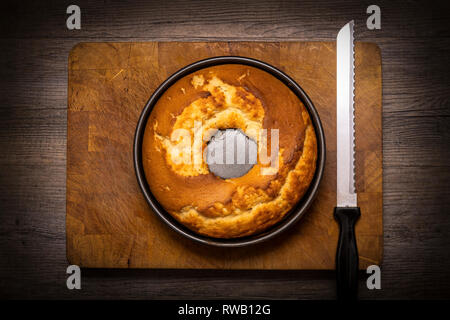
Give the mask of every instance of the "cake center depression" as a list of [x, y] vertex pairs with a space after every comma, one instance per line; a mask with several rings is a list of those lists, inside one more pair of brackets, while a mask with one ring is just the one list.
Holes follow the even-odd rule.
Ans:
[[[169, 137], [162, 136], [156, 132], [154, 137], [161, 142], [161, 147], [165, 149], [166, 162], [176, 174], [183, 176], [195, 176], [209, 173], [204, 153], [207, 143], [216, 132], [221, 129], [238, 128], [259, 144], [264, 115], [264, 109], [260, 100], [242, 87], [233, 86], [224, 82], [216, 76], [206, 81], [202, 75], [192, 76], [191, 85], [195, 88], [207, 93], [204, 97], [200, 97], [189, 104], [180, 115], [175, 116], [175, 122]], [[154, 130], [157, 131], [158, 122], [156, 120]]]
[[253, 166], [256, 162], [257, 156], [257, 146], [256, 142], [248, 137], [238, 129], [227, 129], [225, 130], [219, 130], [208, 143], [206, 153], [206, 160], [209, 170], [217, 176], [226, 179], [240, 177], [247, 173]]
[[[307, 190], [315, 173], [317, 154], [317, 144], [314, 128], [308, 113], [300, 99], [283, 83], [268, 73], [253, 67], [233, 64], [210, 67], [185, 76], [168, 88], [155, 105], [147, 122], [142, 149], [144, 170], [152, 193], [165, 210], [181, 223], [199, 234], [220, 238], [232, 238], [245, 236], [261, 232], [278, 222], [294, 207]], [[257, 144], [257, 160], [249, 171], [241, 176], [223, 179], [213, 173], [208, 166], [206, 154], [208, 142], [219, 133], [227, 129], [239, 130]]]

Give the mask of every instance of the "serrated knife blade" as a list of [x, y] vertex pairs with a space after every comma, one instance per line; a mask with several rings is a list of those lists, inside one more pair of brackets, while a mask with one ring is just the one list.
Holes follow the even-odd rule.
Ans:
[[336, 46], [337, 76], [337, 107], [336, 111], [337, 125], [337, 205], [334, 210], [334, 217], [338, 221], [340, 228], [336, 257], [337, 290], [338, 300], [355, 300], [357, 295], [359, 260], [355, 232], [355, 224], [360, 216], [360, 210], [357, 206], [357, 196], [355, 188], [355, 137], [354, 114], [354, 43], [353, 34], [354, 22], [350, 21], [338, 33]]
[[357, 196], [355, 192], [354, 150], [354, 51], [353, 34], [354, 22], [350, 20], [339, 32], [337, 38], [337, 137], [337, 207], [353, 207], [357, 206]]

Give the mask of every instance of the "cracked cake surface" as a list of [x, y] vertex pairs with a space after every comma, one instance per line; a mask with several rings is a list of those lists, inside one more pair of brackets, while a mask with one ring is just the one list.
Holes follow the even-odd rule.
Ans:
[[[314, 128], [307, 110], [301, 101], [287, 86], [270, 74], [257, 68], [236, 64], [226, 64], [203, 69], [183, 77], [166, 90], [156, 103], [147, 121], [142, 148], [142, 157], [145, 174], [152, 193], [165, 210], [181, 223], [199, 234], [219, 238], [236, 238], [261, 232], [280, 221], [298, 202], [307, 190], [315, 174], [317, 155], [317, 143]], [[258, 144], [258, 161], [244, 176], [224, 180], [210, 172], [203, 155], [209, 139], [220, 129], [239, 129]], [[272, 138], [274, 130], [278, 130], [278, 152], [273, 150]]]

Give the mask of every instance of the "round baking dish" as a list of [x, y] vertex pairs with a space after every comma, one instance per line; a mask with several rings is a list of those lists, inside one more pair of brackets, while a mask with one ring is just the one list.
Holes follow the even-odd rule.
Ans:
[[[135, 134], [133, 151], [134, 157], [134, 164], [138, 182], [146, 200], [154, 212], [170, 227], [177, 232], [190, 239], [204, 244], [222, 247], [237, 247], [249, 245], [262, 242], [272, 238], [286, 230], [300, 220], [312, 203], [316, 195], [323, 174], [325, 162], [325, 139], [323, 130], [319, 116], [312, 102], [300, 86], [292, 79], [284, 73], [276, 68], [264, 62], [249, 58], [234, 56], [220, 56], [202, 60], [189, 65], [181, 69], [172, 75], [159, 86], [147, 102], [138, 121]], [[281, 81], [295, 93], [303, 103], [308, 111], [316, 133], [318, 153], [316, 169], [314, 177], [307, 191], [297, 204], [282, 220], [263, 232], [261, 233], [239, 238], [223, 239], [225, 238], [214, 238], [198, 234], [184, 226], [163, 209], [151, 192], [146, 179], [142, 162], [142, 143], [145, 129], [148, 118], [154, 106], [163, 93], [178, 80], [189, 74], [201, 69], [222, 64], [237, 64], [246, 65], [258, 68], [269, 73], [277, 78]]]

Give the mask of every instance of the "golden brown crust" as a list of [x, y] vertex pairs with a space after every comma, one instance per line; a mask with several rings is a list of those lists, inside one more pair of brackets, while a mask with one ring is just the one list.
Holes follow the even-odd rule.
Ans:
[[[191, 229], [203, 235], [220, 238], [235, 238], [260, 232], [281, 220], [301, 198], [308, 188], [316, 170], [317, 148], [316, 136], [307, 110], [295, 94], [279, 80], [262, 70], [244, 65], [221, 65], [200, 70], [179, 80], [166, 91], [157, 102], [149, 118], [145, 132], [142, 150], [144, 170], [152, 193], [164, 208], [179, 221]], [[224, 180], [211, 174], [201, 155], [206, 145], [207, 137], [199, 141], [194, 129], [201, 123], [205, 137], [215, 133], [210, 129], [239, 128], [258, 143], [260, 157], [264, 140], [258, 133], [260, 129], [268, 129], [268, 136], [270, 140], [270, 129], [279, 129], [278, 170], [270, 168], [270, 164], [263, 164], [260, 160], [245, 176]], [[187, 129], [190, 137], [174, 137], [174, 129]], [[179, 159], [192, 160], [181, 163]]]

